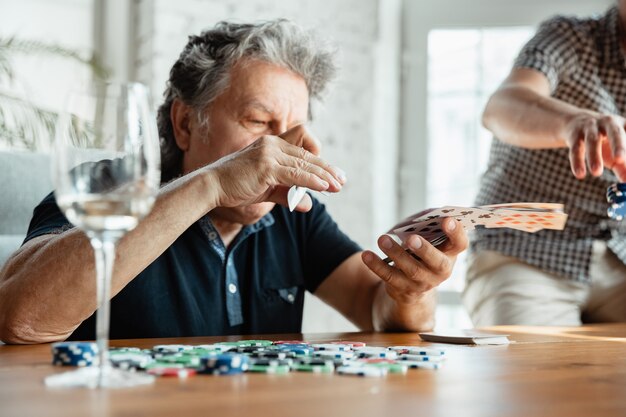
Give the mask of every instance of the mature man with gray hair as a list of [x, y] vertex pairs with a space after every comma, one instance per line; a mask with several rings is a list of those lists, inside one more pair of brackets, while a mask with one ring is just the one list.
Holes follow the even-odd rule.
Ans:
[[[405, 243], [419, 261], [385, 234], [379, 240], [380, 249], [395, 262], [390, 267], [371, 251], [363, 251], [337, 228], [322, 204], [306, 195], [293, 213], [285, 208], [288, 187], [296, 185], [318, 191], [339, 192], [346, 181], [345, 174], [319, 157], [319, 144], [303, 126], [309, 118], [309, 100], [319, 98], [336, 70], [332, 54], [312, 34], [283, 19], [255, 25], [222, 23], [198, 36], [192, 36], [171, 71], [163, 105], [159, 108], [158, 121], [162, 138], [163, 184], [153, 210], [119, 245], [112, 286], [111, 338], [162, 337], [300, 332], [305, 289], [313, 293], [365, 330], [419, 330], [432, 328], [435, 302], [434, 288], [449, 276], [457, 254], [467, 246], [466, 234], [451, 219], [443, 224], [450, 241], [439, 250], [415, 235]], [[35, 210], [24, 246], [8, 262], [0, 277], [0, 339], [10, 343], [31, 343], [94, 338], [95, 283], [93, 254], [86, 237], [64, 218], [51, 193]]]

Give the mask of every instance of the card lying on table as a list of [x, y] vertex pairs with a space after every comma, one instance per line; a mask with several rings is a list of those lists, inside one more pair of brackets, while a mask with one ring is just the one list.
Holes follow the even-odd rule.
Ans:
[[425, 341], [440, 343], [463, 344], [490, 345], [500, 345], [509, 344], [510, 342], [507, 335], [488, 333], [470, 329], [471, 330], [459, 330], [436, 332], [419, 333], [420, 338]]
[[447, 238], [442, 229], [442, 223], [445, 218], [449, 217], [453, 218], [467, 230], [473, 230], [478, 226], [489, 228], [509, 228], [532, 233], [544, 229], [563, 230], [568, 216], [563, 212], [564, 204], [550, 203], [508, 203], [473, 207], [466, 207], [448, 206], [431, 210], [425, 213], [421, 212], [400, 227], [393, 230], [392, 233], [398, 236], [403, 241], [412, 234], [418, 234], [435, 246], [443, 243]]

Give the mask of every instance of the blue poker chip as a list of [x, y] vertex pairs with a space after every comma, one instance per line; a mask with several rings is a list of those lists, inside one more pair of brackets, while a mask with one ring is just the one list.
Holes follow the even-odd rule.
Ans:
[[620, 221], [623, 220], [626, 215], [626, 204], [611, 204], [607, 210], [607, 214], [609, 218]]
[[626, 183], [614, 183], [609, 186], [608, 189], [612, 189], [617, 190], [626, 191]]
[[607, 195], [607, 202], [610, 204], [621, 204], [625, 202], [626, 202], [626, 195], [624, 196], [617, 196]]
[[90, 342], [59, 342], [51, 345], [52, 357], [53, 355], [52, 363], [53, 365], [64, 366], [90, 366], [96, 364], [98, 360], [98, 348], [96, 343]]
[[243, 373], [249, 369], [249, 358], [243, 354], [231, 353], [224, 353], [221, 354], [200, 357], [200, 364], [197, 370], [199, 373], [219, 375], [230, 375]]
[[279, 345], [275, 345], [278, 350], [282, 351], [291, 352], [297, 355], [310, 355], [313, 353], [314, 349], [312, 346], [304, 344], [281, 344]]

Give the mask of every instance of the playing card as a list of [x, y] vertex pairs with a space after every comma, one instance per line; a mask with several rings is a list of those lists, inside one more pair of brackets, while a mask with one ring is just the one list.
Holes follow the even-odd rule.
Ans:
[[505, 227], [528, 232], [534, 232], [545, 229], [558, 230], [563, 230], [567, 219], [567, 215], [561, 212], [555, 212], [520, 210], [497, 209], [493, 212], [500, 218], [484, 227], [488, 228], [494, 228]]
[[292, 186], [288, 192], [288, 206], [290, 211], [293, 212], [297, 206], [302, 200], [308, 189], [304, 187]]
[[433, 210], [420, 218], [415, 219], [415, 224], [422, 221], [450, 217], [454, 218], [467, 230], [473, 230], [478, 225], [484, 225], [489, 224], [496, 220], [494, 213], [490, 210], [483, 209], [479, 207], [468, 207], [446, 206], [441, 208]]

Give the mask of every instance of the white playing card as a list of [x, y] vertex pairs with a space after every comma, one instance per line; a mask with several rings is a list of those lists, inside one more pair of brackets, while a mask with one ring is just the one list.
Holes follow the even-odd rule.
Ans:
[[567, 214], [556, 211], [546, 211], [542, 210], [538, 211], [526, 210], [495, 209], [494, 212], [500, 218], [496, 221], [484, 227], [493, 228], [505, 227], [532, 233], [543, 229], [560, 230], [564, 229], [567, 218]]
[[290, 211], [293, 212], [297, 206], [302, 200], [308, 189], [304, 187], [292, 186], [288, 192], [288, 206]]
[[486, 225], [496, 220], [496, 217], [492, 211], [475, 207], [446, 206], [441, 208], [433, 210], [420, 218], [415, 219], [415, 223], [427, 220], [450, 217], [454, 218], [467, 230], [474, 230], [475, 226], [480, 225]]

